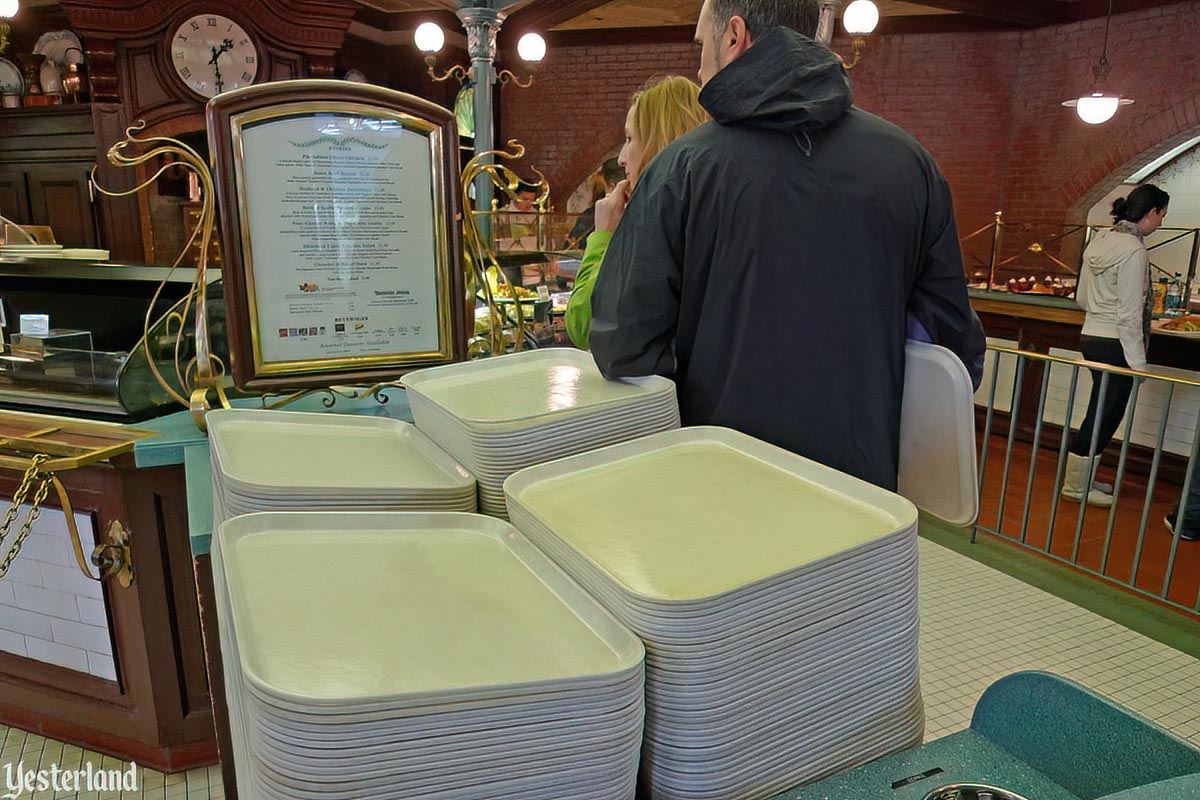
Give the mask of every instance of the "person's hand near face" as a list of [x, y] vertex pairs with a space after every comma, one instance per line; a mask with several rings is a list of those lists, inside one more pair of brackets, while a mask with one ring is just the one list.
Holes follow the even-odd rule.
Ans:
[[596, 230], [610, 232], [615, 231], [622, 218], [628, 203], [632, 187], [631, 182], [627, 179], [619, 182], [610, 193], [596, 204], [595, 213]]

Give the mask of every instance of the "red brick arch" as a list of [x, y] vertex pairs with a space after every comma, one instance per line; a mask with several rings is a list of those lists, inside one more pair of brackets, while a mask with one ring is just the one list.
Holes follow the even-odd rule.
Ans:
[[1178, 105], [1164, 109], [1131, 129], [1124, 130], [1112, 138], [1110, 150], [1084, 165], [1071, 180], [1064, 184], [1064, 204], [1069, 204], [1068, 223], [1084, 222], [1090, 210], [1112, 190], [1138, 170], [1176, 147], [1200, 135], [1200, 91]]

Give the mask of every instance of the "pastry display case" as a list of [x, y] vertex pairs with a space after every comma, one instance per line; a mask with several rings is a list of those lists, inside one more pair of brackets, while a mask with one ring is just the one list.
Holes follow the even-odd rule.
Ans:
[[[993, 222], [962, 237], [964, 268], [971, 289], [1015, 295], [1037, 295], [1072, 299], [1076, 296], [1083, 255], [1092, 237], [1105, 227], [1085, 224], [1065, 225], [1044, 222], [1007, 219], [998, 211]], [[1197, 263], [1200, 258], [1200, 229], [1163, 227], [1146, 237], [1145, 244], [1150, 254], [1151, 276], [1157, 291], [1155, 315], [1169, 315], [1183, 313], [1200, 303], [1200, 281], [1196, 281]], [[1171, 292], [1179, 298], [1173, 305], [1166, 298]]]
[[[194, 354], [194, 308], [185, 308], [184, 299], [196, 277], [193, 269], [168, 269], [52, 259], [2, 258], [0, 262], [0, 323], [3, 327], [3, 350], [0, 354], [0, 407], [128, 422], [179, 409], [156, 379], [150, 362], [179, 391], [176, 363], [187, 364]], [[218, 271], [209, 270], [208, 312], [214, 353], [227, 360], [223, 299]], [[40, 315], [48, 318], [45, 331], [31, 327]], [[178, 315], [187, 313], [181, 329]], [[149, 315], [149, 337], [143, 335]]]

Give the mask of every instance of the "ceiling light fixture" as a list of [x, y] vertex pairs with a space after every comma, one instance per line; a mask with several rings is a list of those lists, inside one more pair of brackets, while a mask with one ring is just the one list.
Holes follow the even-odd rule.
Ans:
[[1099, 125], [1111, 120], [1121, 106], [1133, 104], [1134, 100], [1106, 90], [1104, 86], [1111, 71], [1111, 65], [1107, 58], [1107, 50], [1114, 0], [1109, 0], [1101, 59], [1093, 69], [1094, 82], [1092, 91], [1063, 102], [1063, 106], [1075, 109], [1080, 119], [1091, 125]]

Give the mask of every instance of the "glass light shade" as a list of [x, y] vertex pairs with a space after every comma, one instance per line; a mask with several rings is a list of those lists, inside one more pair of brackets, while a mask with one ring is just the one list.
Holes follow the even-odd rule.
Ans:
[[433, 22], [426, 22], [419, 25], [414, 32], [414, 41], [420, 52], [435, 53], [441, 50], [445, 42], [445, 35], [440, 26]]
[[868, 35], [874, 31], [878, 25], [880, 18], [880, 13], [878, 8], [872, 0], [854, 0], [845, 9], [843, 16], [843, 24], [847, 32], [854, 36], [863, 36]]
[[15, 17], [19, 9], [19, 0], [0, 0], [0, 18], [11, 18]]
[[1109, 93], [1097, 91], [1063, 102], [1064, 106], [1074, 108], [1081, 120], [1088, 124], [1095, 125], [1102, 124], [1112, 119], [1120, 106], [1133, 104], [1134, 100]]
[[522, 60], [529, 62], [539, 62], [544, 59], [547, 51], [547, 45], [543, 37], [536, 33], [527, 33], [520, 38], [517, 45], [518, 54]]

